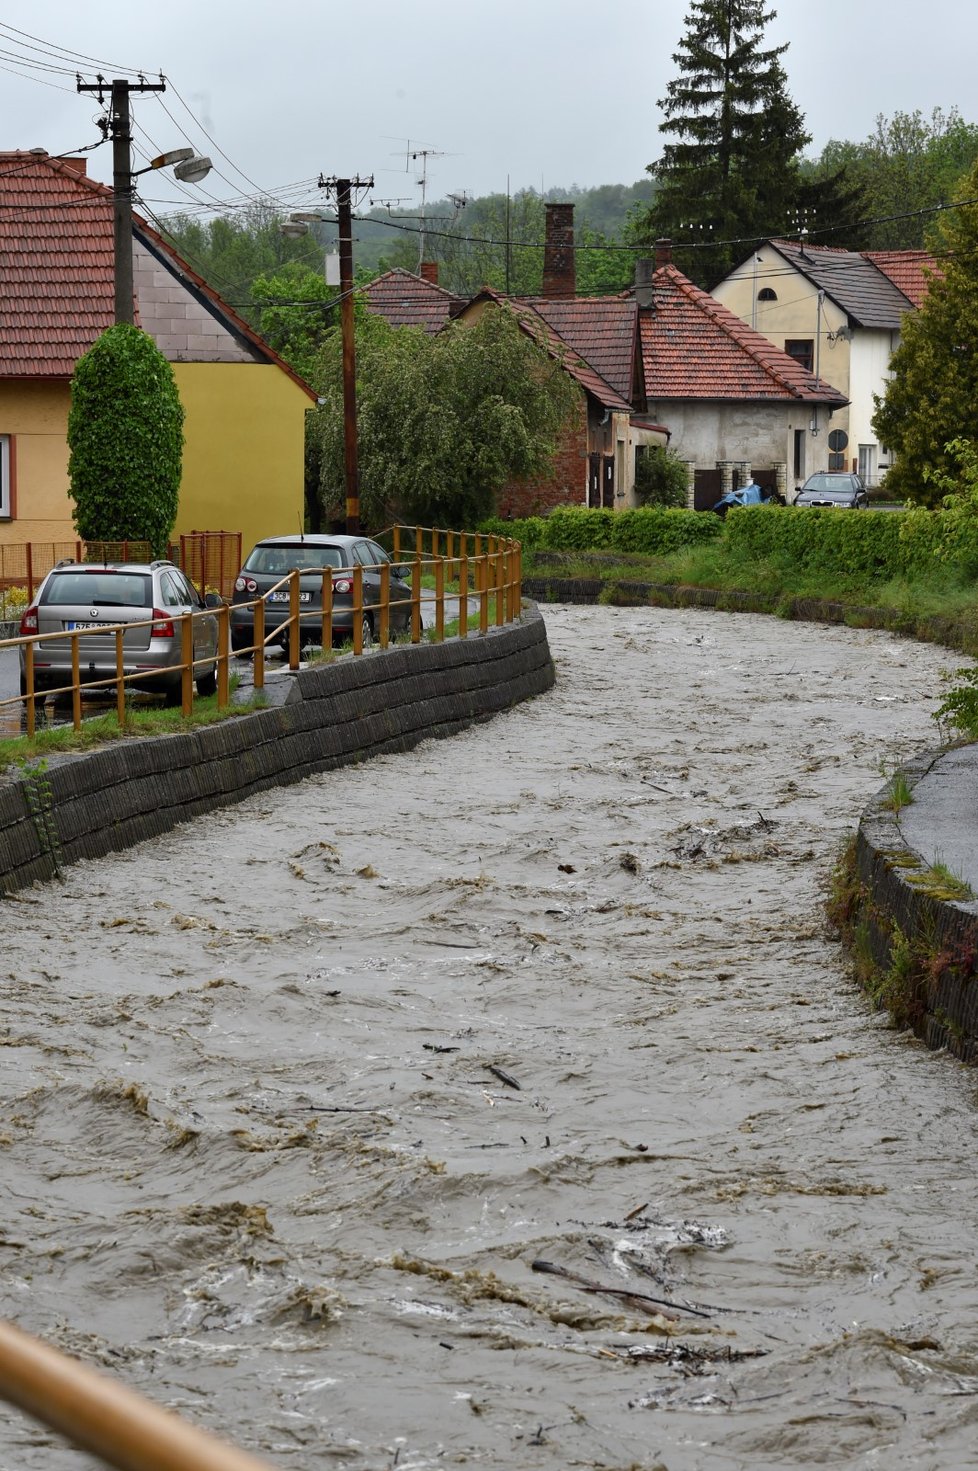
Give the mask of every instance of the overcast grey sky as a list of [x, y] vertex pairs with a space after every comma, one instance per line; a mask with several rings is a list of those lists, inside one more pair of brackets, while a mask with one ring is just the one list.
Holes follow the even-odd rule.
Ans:
[[[319, 207], [318, 174], [374, 176], [374, 197], [418, 204], [424, 167], [429, 201], [449, 194], [635, 182], [660, 151], [658, 100], [675, 70], [672, 56], [683, 30], [688, 0], [618, 0], [604, 8], [589, 0], [370, 0], [311, 0], [304, 5], [248, 4], [245, 0], [166, 0], [154, 5], [108, 0], [36, 0], [14, 7], [0, 0], [0, 149], [43, 147], [56, 154], [97, 140], [95, 99], [75, 92], [75, 68], [89, 81], [144, 69], [151, 80], [161, 69], [169, 83], [165, 96], [135, 97], [136, 146], [145, 156], [190, 142], [212, 156], [217, 169], [192, 196], [213, 206], [265, 190], [293, 209]], [[972, 95], [978, 44], [978, 7], [964, 0], [817, 0], [782, 0], [766, 39], [791, 44], [784, 58], [792, 98], [804, 113], [816, 152], [832, 137], [863, 139], [879, 114], [957, 105], [969, 122], [978, 118]], [[178, 197], [156, 177], [140, 180], [140, 191], [161, 210]], [[88, 171], [99, 180], [111, 178], [111, 145], [92, 153]]]

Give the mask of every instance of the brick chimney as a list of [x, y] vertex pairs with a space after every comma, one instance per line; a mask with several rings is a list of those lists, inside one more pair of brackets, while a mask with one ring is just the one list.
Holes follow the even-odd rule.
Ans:
[[420, 265], [419, 272], [422, 279], [431, 284], [438, 284], [438, 261], [422, 261]]
[[546, 217], [543, 281], [543, 297], [551, 299], [573, 299], [576, 294], [576, 270], [574, 249], [573, 204], [548, 203], [545, 207]]
[[654, 259], [655, 269], [671, 264], [672, 258], [672, 243], [671, 239], [663, 238], [655, 240], [655, 254]]

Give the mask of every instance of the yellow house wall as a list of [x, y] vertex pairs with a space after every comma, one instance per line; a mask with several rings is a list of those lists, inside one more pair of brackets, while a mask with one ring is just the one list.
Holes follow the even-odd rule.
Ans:
[[[825, 298], [819, 314], [816, 288], [770, 246], [762, 245], [753, 257], [742, 263], [711, 291], [714, 297], [782, 350], [789, 339], [808, 339], [817, 344], [816, 358], [820, 379], [850, 397], [850, 354], [848, 341], [835, 335], [848, 319], [833, 301]], [[848, 429], [848, 408], [841, 408], [833, 416], [833, 427]], [[766, 287], [777, 293], [777, 301], [758, 301], [755, 294]]]
[[269, 535], [297, 533], [304, 527], [304, 420], [312, 401], [283, 371], [274, 365], [240, 364], [173, 363], [174, 374], [185, 411], [183, 473], [175, 535], [203, 529], [242, 531], [244, 553], [257, 541]]
[[[242, 531], [244, 551], [263, 536], [300, 530], [304, 508], [304, 416], [312, 401], [279, 367], [261, 364], [177, 363], [173, 365], [180, 397], [186, 411], [183, 473], [175, 535], [197, 529]], [[13, 438], [15, 458], [15, 517], [0, 521], [0, 544], [17, 545], [27, 542], [75, 542], [68, 486], [67, 418], [70, 398], [68, 383], [0, 382], [0, 432]]]
[[66, 429], [70, 387], [66, 381], [53, 383], [5, 381], [0, 384], [0, 433], [11, 436], [14, 449], [14, 518], [0, 520], [0, 545], [21, 544], [28, 541], [51, 542], [74, 542], [76, 535], [72, 523], [68, 489]]

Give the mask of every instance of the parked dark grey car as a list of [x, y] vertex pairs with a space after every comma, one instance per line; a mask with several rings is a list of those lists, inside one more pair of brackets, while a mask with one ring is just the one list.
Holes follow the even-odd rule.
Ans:
[[300, 572], [300, 607], [303, 643], [318, 644], [321, 638], [322, 572], [329, 567], [333, 574], [333, 639], [338, 644], [353, 638], [352, 577], [342, 575], [359, 565], [362, 569], [363, 602], [362, 631], [364, 646], [369, 646], [377, 629], [378, 613], [367, 606], [381, 601], [380, 572], [382, 564], [389, 564], [390, 631], [393, 635], [411, 630], [411, 588], [407, 580], [410, 568], [392, 563], [388, 554], [379, 544], [364, 536], [310, 534], [265, 538], [249, 554], [234, 585], [231, 613], [231, 642], [236, 651], [254, 644], [253, 609], [242, 605], [265, 597], [265, 634], [282, 629], [276, 641], [288, 647], [289, 586], [275, 587], [292, 569]]
[[[49, 639], [34, 645], [34, 689], [43, 691], [72, 683], [72, 639], [67, 635], [74, 630], [94, 630], [78, 640], [81, 682], [111, 679], [117, 675], [115, 634], [110, 625], [143, 622], [124, 634], [123, 669], [136, 689], [162, 693], [172, 702], [180, 699], [181, 672], [158, 672], [181, 661], [181, 616], [193, 613], [194, 659], [210, 661], [194, 670], [198, 694], [209, 695], [215, 693], [218, 622], [212, 608], [222, 602], [218, 595], [210, 593], [204, 601], [176, 564], [161, 560], [150, 563], [88, 564], [61, 562], [45, 576], [21, 621], [20, 635], [64, 633], [64, 639]], [[20, 694], [27, 693], [25, 650], [20, 646]]]
[[798, 506], [848, 508], [852, 509], [869, 508], [869, 497], [864, 483], [858, 474], [839, 472], [820, 472], [808, 477], [792, 503]]

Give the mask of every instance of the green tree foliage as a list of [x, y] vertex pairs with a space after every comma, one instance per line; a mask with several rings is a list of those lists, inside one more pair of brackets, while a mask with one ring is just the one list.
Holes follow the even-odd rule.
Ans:
[[951, 442], [975, 437], [975, 407], [978, 397], [978, 204], [966, 203], [978, 194], [978, 163], [957, 192], [962, 204], [940, 216], [935, 238], [943, 274], [934, 278], [921, 308], [903, 318], [902, 341], [891, 359], [891, 379], [882, 398], [877, 396], [873, 427], [878, 437], [897, 457], [887, 476], [887, 489], [897, 496], [933, 505], [948, 492], [949, 484], [960, 478], [959, 460]]
[[688, 474], [686, 463], [672, 450], [659, 446], [647, 447], [636, 461], [635, 495], [640, 505], [685, 508], [687, 504]]
[[[550, 190], [546, 196], [528, 188], [510, 197], [499, 193], [469, 201], [462, 211], [447, 204], [431, 206], [426, 218], [424, 257], [439, 264], [439, 283], [458, 296], [470, 297], [486, 286], [510, 295], [538, 295], [542, 290], [546, 203], [551, 201], [575, 204], [577, 294], [598, 295], [617, 293], [631, 284], [634, 276], [634, 253], [620, 244], [630, 211], [652, 195], [651, 185], [610, 185], [591, 190]], [[402, 236], [382, 255], [381, 270], [397, 266], [416, 272], [419, 266], [419, 243], [416, 220], [410, 233]]]
[[864, 222], [858, 230], [849, 232], [846, 242], [851, 248], [877, 250], [923, 248], [933, 217], [921, 212], [951, 200], [961, 179], [978, 158], [978, 125], [965, 122], [955, 106], [946, 111], [936, 107], [927, 120], [919, 110], [909, 113], [896, 111], [890, 119], [878, 114], [873, 132], [864, 142], [830, 141], [817, 159], [803, 162], [804, 177], [814, 183], [834, 176], [841, 168], [861, 194], [860, 214], [849, 217]]
[[257, 202], [239, 214], [220, 216], [206, 222], [188, 216], [174, 215], [162, 222], [165, 236], [181, 256], [233, 307], [253, 326], [257, 326], [258, 309], [252, 305], [251, 286], [260, 275], [273, 275], [291, 261], [323, 274], [325, 226], [314, 226], [305, 236], [289, 237], [281, 233], [282, 215], [267, 203]]
[[666, 116], [659, 130], [671, 139], [649, 171], [659, 187], [650, 209], [636, 220], [631, 233], [635, 241], [650, 247], [658, 237], [694, 243], [694, 249], [677, 249], [676, 257], [687, 274], [704, 286], [714, 284], [745, 254], [745, 240], [783, 234], [814, 217], [830, 218], [852, 203], [843, 177], [827, 176], [807, 184], [801, 177], [798, 155], [809, 140], [802, 115], [790, 98], [781, 58], [788, 46], [763, 48], [763, 29], [777, 12], [764, 9], [763, 0], [691, 0], [685, 33], [673, 58], [679, 70], [659, 104]]
[[339, 307], [339, 291], [326, 284], [323, 269], [315, 270], [299, 261], [289, 261], [275, 272], [258, 274], [250, 289], [251, 299], [258, 311], [257, 330], [266, 342], [302, 377], [313, 387], [317, 361], [326, 337], [336, 324]]
[[[393, 516], [430, 525], [470, 527], [494, 510], [495, 493], [512, 478], [546, 473], [561, 429], [579, 402], [579, 392], [567, 374], [519, 326], [508, 310], [489, 308], [473, 327], [457, 322], [432, 338], [417, 329], [391, 329], [379, 316], [359, 315], [356, 334], [358, 444], [361, 516], [368, 525], [379, 526]], [[327, 401], [315, 415], [315, 433], [320, 451], [322, 499], [328, 512], [337, 513], [344, 500], [344, 452], [341, 345], [337, 332], [323, 351], [322, 375]]]
[[72, 381], [68, 429], [70, 494], [74, 502], [74, 523], [80, 537], [88, 541], [149, 540], [155, 555], [164, 555], [176, 516], [181, 476], [184, 414], [170, 365], [146, 333], [126, 323], [109, 328], [77, 362]]

